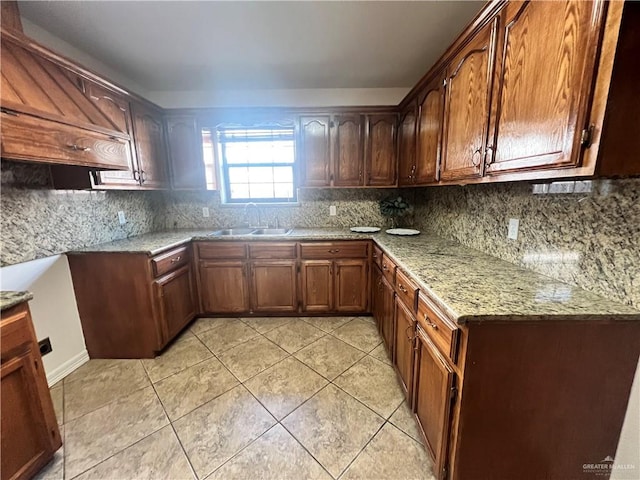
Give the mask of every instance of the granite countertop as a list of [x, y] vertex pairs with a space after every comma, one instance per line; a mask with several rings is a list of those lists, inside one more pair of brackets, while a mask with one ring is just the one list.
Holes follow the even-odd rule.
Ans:
[[33, 293], [26, 291], [0, 291], [0, 311], [3, 311], [21, 303], [27, 301], [31, 300], [33, 297]]
[[80, 249], [68, 253], [95, 252], [130, 252], [154, 255], [192, 240], [296, 241], [309, 240], [372, 239], [381, 246], [398, 265], [416, 280], [420, 289], [428, 294], [443, 311], [454, 321], [461, 324], [474, 321], [519, 320], [640, 320], [640, 311], [633, 308], [537, 273], [446, 239], [425, 233], [414, 237], [401, 237], [380, 233], [371, 235], [354, 233], [345, 228], [296, 229], [287, 236], [210, 236], [211, 230], [182, 230], [152, 233]]

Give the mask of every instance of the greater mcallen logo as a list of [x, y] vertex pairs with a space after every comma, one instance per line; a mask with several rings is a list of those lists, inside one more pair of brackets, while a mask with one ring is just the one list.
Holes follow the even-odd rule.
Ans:
[[604, 459], [597, 463], [590, 464], [590, 463], [583, 464], [583, 473], [592, 473], [598, 476], [609, 476], [613, 470], [633, 470], [637, 467], [632, 464], [626, 464], [614, 465], [614, 458], [608, 454]]

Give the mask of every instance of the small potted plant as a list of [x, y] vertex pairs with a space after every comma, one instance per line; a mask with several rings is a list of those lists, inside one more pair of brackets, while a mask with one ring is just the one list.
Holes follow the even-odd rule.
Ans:
[[398, 219], [412, 213], [413, 208], [402, 196], [393, 196], [382, 200], [379, 203], [380, 211], [382, 215], [391, 219], [391, 228], [398, 228]]

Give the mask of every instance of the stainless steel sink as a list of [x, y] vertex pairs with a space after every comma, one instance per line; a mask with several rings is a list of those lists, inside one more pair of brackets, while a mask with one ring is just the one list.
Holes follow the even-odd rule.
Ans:
[[292, 232], [293, 229], [289, 228], [290, 229], [284, 228], [261, 228], [254, 231], [253, 231], [251, 235], [286, 235]]
[[243, 235], [248, 235], [254, 232], [256, 230], [253, 228], [245, 228], [242, 227], [238, 228], [230, 228], [218, 230], [211, 233], [210, 236], [222, 236]]

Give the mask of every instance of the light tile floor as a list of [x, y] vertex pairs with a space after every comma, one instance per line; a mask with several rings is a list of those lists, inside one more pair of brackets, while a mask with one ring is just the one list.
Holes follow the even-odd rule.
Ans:
[[372, 319], [367, 317], [329, 317], [325, 318], [240, 318], [198, 319], [162, 355], [152, 360], [92, 360], [50, 389], [65, 444], [36, 478], [43, 479], [264, 479], [433, 479], [432, 466]]

